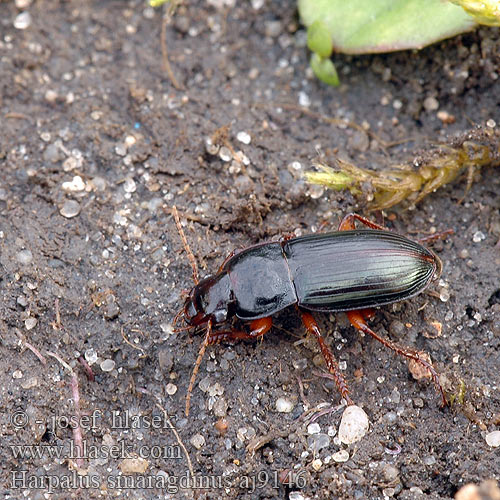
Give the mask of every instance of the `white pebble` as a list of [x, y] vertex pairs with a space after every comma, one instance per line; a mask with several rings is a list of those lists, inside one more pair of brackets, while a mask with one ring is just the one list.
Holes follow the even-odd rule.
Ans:
[[485, 436], [486, 443], [491, 447], [495, 448], [500, 446], [500, 430], [496, 430], [489, 433]]
[[307, 430], [308, 434], [312, 435], [314, 434], [318, 434], [321, 430], [320, 425], [317, 423], [312, 423], [308, 425]]
[[61, 208], [60, 210], [60, 214], [67, 218], [71, 218], [74, 217], [80, 213], [81, 208], [78, 202], [74, 200], [67, 200]]
[[177, 387], [175, 384], [169, 383], [166, 386], [166, 390], [167, 394], [172, 395], [174, 395], [177, 391]]
[[369, 425], [368, 416], [360, 406], [352, 405], [347, 407], [343, 414], [339, 428], [338, 437], [341, 442], [345, 444], [351, 444], [358, 441], [364, 437], [368, 431]]
[[205, 444], [205, 438], [200, 434], [196, 434], [190, 439], [190, 443], [197, 449], [201, 449]]
[[33, 0], [15, 0], [15, 4], [17, 9], [23, 10], [27, 8], [31, 5], [32, 1]]
[[485, 239], [486, 237], [483, 232], [479, 231], [478, 231], [474, 233], [473, 238], [473, 242], [477, 243]]
[[285, 413], [289, 413], [293, 410], [294, 406], [294, 405], [290, 400], [283, 398], [278, 398], [276, 401], [276, 409], [278, 412]]
[[67, 191], [83, 191], [85, 188], [85, 184], [80, 176], [76, 176], [71, 180], [73, 181], [63, 182], [62, 186], [62, 190], [63, 189]]
[[17, 15], [15, 19], [13, 24], [16, 29], [23, 30], [27, 28], [31, 25], [32, 18], [29, 12], [23, 12]]
[[25, 319], [25, 326], [27, 330], [32, 330], [37, 324], [37, 319], [32, 317]]
[[12, 377], [15, 379], [19, 379], [23, 377], [23, 375], [22, 371], [18, 370], [16, 370], [12, 373]]
[[318, 471], [322, 468], [321, 467], [323, 464], [322, 460], [318, 459], [314, 459], [311, 464], [314, 470]]
[[248, 145], [251, 141], [251, 137], [248, 133], [244, 131], [241, 131], [237, 133], [237, 140], [244, 144]]
[[96, 362], [98, 358], [96, 351], [92, 348], [90, 348], [86, 350], [84, 354], [85, 359], [90, 366]]
[[100, 365], [101, 370], [105, 372], [109, 372], [113, 370], [114, 369], [116, 364], [113, 360], [109, 359], [105, 359], [107, 360], [103, 360]]
[[124, 183], [124, 191], [128, 193], [132, 193], [136, 191], [136, 182], [131, 178], [127, 178]]
[[347, 450], [340, 450], [332, 455], [332, 459], [336, 462], [340, 463], [341, 462], [346, 462], [348, 459], [349, 461], [349, 452], [348, 454]]

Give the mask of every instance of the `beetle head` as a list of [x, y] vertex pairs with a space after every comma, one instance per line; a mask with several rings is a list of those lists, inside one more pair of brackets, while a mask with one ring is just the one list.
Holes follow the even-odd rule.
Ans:
[[210, 276], [200, 281], [197, 285], [193, 287], [184, 305], [183, 316], [186, 323], [191, 326], [198, 326], [207, 323], [210, 319], [215, 324], [219, 324], [225, 322], [230, 314], [231, 293], [230, 286], [229, 277], [227, 273], [222, 273], [215, 276]]

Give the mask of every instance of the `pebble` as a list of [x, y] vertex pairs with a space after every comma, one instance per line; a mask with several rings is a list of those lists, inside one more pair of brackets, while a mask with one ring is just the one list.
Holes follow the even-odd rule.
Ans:
[[136, 183], [133, 178], [127, 178], [124, 183], [124, 191], [128, 193], [132, 193], [136, 191]]
[[247, 132], [243, 131], [239, 131], [236, 136], [237, 140], [246, 145], [250, 144], [251, 140], [251, 137]]
[[221, 397], [219, 398], [218, 398], [213, 407], [213, 411], [215, 416], [219, 417], [223, 417], [227, 415], [228, 404], [225, 398]]
[[110, 372], [114, 369], [116, 364], [113, 360], [109, 359], [105, 359], [100, 363], [100, 367], [102, 371], [106, 372]]
[[489, 433], [485, 436], [486, 443], [491, 447], [495, 448], [500, 446], [500, 430], [496, 430]]
[[33, 0], [15, 0], [15, 4], [17, 9], [24, 10], [26, 9], [31, 5], [32, 1]]
[[323, 464], [323, 462], [319, 459], [314, 459], [311, 464], [314, 470], [319, 471]]
[[90, 366], [94, 364], [97, 361], [98, 357], [96, 351], [92, 348], [90, 348], [85, 351], [84, 356], [85, 359], [89, 365]]
[[23, 377], [23, 375], [22, 371], [18, 370], [16, 370], [12, 373], [12, 377], [15, 379], [19, 379]]
[[424, 100], [423, 104], [424, 108], [428, 111], [435, 111], [439, 108], [439, 104], [438, 100], [434, 97], [428, 97]]
[[26, 249], [19, 251], [16, 256], [18, 262], [24, 265], [31, 263], [33, 258], [32, 253], [30, 250]]
[[168, 383], [166, 386], [166, 391], [168, 395], [174, 395], [177, 391], [177, 387], [176, 385], [172, 383]]
[[201, 449], [205, 444], [205, 438], [200, 434], [196, 434], [190, 439], [190, 443], [197, 449]]
[[231, 151], [226, 147], [224, 146], [220, 148], [219, 153], [218, 153], [221, 160], [225, 162], [228, 162], [232, 160], [232, 156]]
[[483, 232], [479, 231], [478, 231], [474, 233], [473, 238], [473, 242], [477, 243], [480, 242], [486, 238], [486, 237]]
[[318, 434], [321, 430], [321, 428], [319, 424], [317, 423], [312, 423], [308, 425], [307, 430], [308, 434], [312, 435], [314, 434]]
[[369, 426], [368, 416], [363, 409], [355, 405], [351, 405], [346, 408], [342, 416], [340, 426], [339, 425], [338, 437], [341, 442], [345, 444], [351, 444], [357, 442], [365, 436], [368, 430]]
[[77, 216], [80, 212], [81, 208], [79, 203], [77, 201], [73, 200], [67, 200], [63, 205], [60, 210], [60, 214], [65, 217], [67, 218], [71, 218]]
[[347, 462], [349, 459], [349, 454], [347, 450], [339, 450], [339, 451], [333, 454], [332, 457], [333, 460], [338, 463], [345, 462]]
[[80, 176], [76, 176], [71, 180], [73, 181], [63, 182], [62, 187], [63, 190], [70, 191], [83, 191], [85, 188], [85, 184]]
[[31, 16], [29, 12], [23, 12], [19, 14], [18, 14], [15, 19], [13, 24], [16, 29], [23, 30], [28, 28], [31, 24], [32, 20]]
[[37, 324], [37, 319], [32, 317], [25, 319], [25, 326], [27, 330], [32, 330]]
[[38, 385], [38, 381], [37, 377], [31, 377], [21, 383], [21, 387], [24, 389], [30, 389], [37, 386]]
[[278, 398], [276, 401], [276, 409], [278, 412], [285, 413], [289, 413], [293, 410], [294, 406], [294, 404], [289, 400], [285, 398]]

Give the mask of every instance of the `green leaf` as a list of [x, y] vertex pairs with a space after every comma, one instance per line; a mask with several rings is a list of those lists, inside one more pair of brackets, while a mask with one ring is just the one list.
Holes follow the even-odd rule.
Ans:
[[332, 53], [332, 38], [328, 26], [320, 20], [316, 20], [310, 25], [307, 31], [307, 44], [309, 49], [317, 54], [322, 58], [329, 58]]
[[331, 86], [338, 86], [340, 82], [338, 76], [336, 69], [333, 63], [330, 59], [322, 59], [317, 53], [313, 53], [310, 61], [310, 65], [316, 77], [325, 83]]
[[298, 0], [299, 12], [303, 23], [308, 27], [319, 21], [328, 27], [334, 49], [340, 52], [355, 54], [382, 52], [420, 48], [435, 42], [472, 29], [476, 26], [473, 19], [459, 7], [443, 0]]

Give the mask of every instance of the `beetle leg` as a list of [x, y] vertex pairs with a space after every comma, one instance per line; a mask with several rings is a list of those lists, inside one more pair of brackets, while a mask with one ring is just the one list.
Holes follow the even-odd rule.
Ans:
[[235, 341], [241, 339], [254, 339], [263, 335], [272, 328], [272, 317], [265, 317], [259, 319], [253, 320], [250, 324], [251, 331], [249, 333], [242, 331], [232, 330], [234, 331], [213, 331], [211, 321], [208, 322], [206, 334], [199, 351], [191, 377], [187, 393], [186, 400], [185, 413], [187, 417], [189, 414], [191, 394], [193, 389], [196, 377], [207, 346], [210, 345], [225, 341]]
[[454, 230], [452, 229], [448, 229], [450, 230], [441, 231], [425, 237], [415, 240], [421, 244], [426, 244], [426, 245], [435, 241], [436, 240], [440, 239], [444, 239], [449, 235], [453, 234]]
[[373, 229], [388, 230], [387, 228], [383, 226], [373, 222], [368, 219], [361, 216], [355, 213], [348, 213], [342, 220], [339, 226], [338, 230], [340, 231], [347, 230], [351, 230], [355, 229], [355, 219], [367, 226]]
[[239, 340], [244, 340], [255, 339], [262, 336], [270, 330], [272, 326], [272, 317], [265, 317], [254, 320], [250, 323], [250, 332], [240, 331], [241, 330], [218, 331], [212, 331], [208, 340], [208, 344], [216, 344], [222, 342], [228, 342]]
[[338, 364], [335, 359], [330, 349], [325, 342], [322, 336], [316, 321], [311, 313], [303, 311], [299, 309], [303, 323], [307, 331], [315, 336], [319, 345], [327, 367], [329, 371], [333, 376], [338, 390], [342, 396], [347, 402], [350, 405], [354, 404], [349, 395], [349, 391], [347, 383], [339, 368]]
[[439, 378], [437, 373], [431, 364], [422, 357], [422, 354], [417, 351], [410, 348], [400, 346], [388, 339], [381, 336], [369, 328], [364, 318], [363, 310], [355, 310], [347, 312], [348, 319], [354, 327], [362, 332], [371, 336], [380, 342], [385, 346], [391, 349], [397, 353], [422, 365], [431, 375], [436, 386], [442, 397], [443, 406], [447, 406], [447, 403], [443, 389], [439, 381]]

